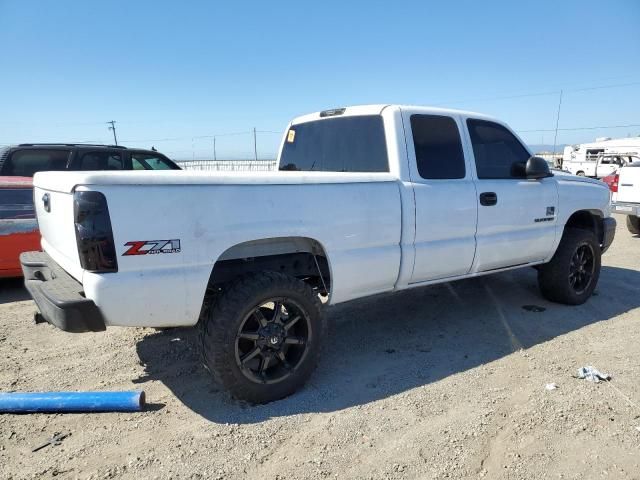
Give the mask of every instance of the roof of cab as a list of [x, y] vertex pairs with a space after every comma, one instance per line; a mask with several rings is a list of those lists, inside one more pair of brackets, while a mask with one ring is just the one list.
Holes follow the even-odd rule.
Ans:
[[156, 154], [161, 154], [161, 152], [142, 148], [128, 147], [120, 145], [100, 144], [76, 143], [22, 143], [3, 147], [6, 149], [28, 148], [41, 149], [54, 149], [52, 150], [75, 148], [79, 149], [102, 150], [100, 149], [111, 150], [115, 149]]
[[336, 117], [371, 115], [379, 115], [386, 109], [390, 109], [419, 111], [426, 114], [453, 115], [457, 115], [501, 122], [496, 118], [483, 114], [469, 111], [446, 108], [427, 106], [392, 104], [371, 104], [369, 105], [359, 105], [335, 108], [311, 113], [294, 118], [291, 122], [292, 125], [311, 121], [331, 118]]

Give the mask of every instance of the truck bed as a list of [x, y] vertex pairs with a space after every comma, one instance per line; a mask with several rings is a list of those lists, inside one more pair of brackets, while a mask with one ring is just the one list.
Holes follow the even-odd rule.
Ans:
[[[257, 173], [223, 173], [173, 171], [168, 172], [71, 172], [36, 174], [34, 181], [36, 204], [45, 250], [61, 267], [84, 286], [86, 296], [93, 299], [103, 312], [106, 325], [125, 325], [135, 321], [138, 325], [161, 326], [193, 325], [197, 322], [206, 285], [215, 262], [232, 247], [259, 239], [306, 237], [318, 242], [331, 260], [330, 266], [333, 285], [332, 304], [368, 294], [392, 290], [398, 278], [402, 252], [401, 241], [403, 219], [400, 183], [391, 173], [261, 172]], [[73, 225], [73, 191], [101, 191], [107, 198], [118, 262], [118, 273], [96, 274], [81, 269]], [[180, 248], [175, 252], [152, 255], [127, 255], [131, 242], [173, 241]], [[50, 211], [46, 211], [42, 199], [47, 193], [50, 200]], [[131, 319], [130, 311], [145, 312]]]

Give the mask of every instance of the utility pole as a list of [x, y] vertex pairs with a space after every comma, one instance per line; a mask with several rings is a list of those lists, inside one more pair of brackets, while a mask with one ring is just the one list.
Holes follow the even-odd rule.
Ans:
[[114, 141], [115, 145], [118, 145], [116, 133], [116, 129], [115, 125], [116, 121], [112, 120], [105, 123], [112, 125], [107, 129], [114, 131], [113, 132]]
[[217, 161], [216, 146], [216, 138], [214, 135], [213, 140], [213, 145], [214, 157], [214, 161]]
[[256, 132], [256, 128], [254, 127], [253, 131], [254, 149], [254, 156], [256, 161], [258, 160], [257, 153], [257, 149]]
[[557, 142], [557, 136], [561, 107], [562, 101], [563, 91], [561, 88], [560, 92], [558, 108], [557, 113], [556, 124], [554, 138], [553, 154], [555, 159], [556, 148]]

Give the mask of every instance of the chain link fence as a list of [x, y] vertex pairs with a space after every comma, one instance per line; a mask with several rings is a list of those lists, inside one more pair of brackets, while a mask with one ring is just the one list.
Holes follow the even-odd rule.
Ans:
[[176, 162], [182, 169], [187, 170], [210, 171], [273, 171], [277, 170], [277, 160], [193, 160], [191, 161], [180, 161]]

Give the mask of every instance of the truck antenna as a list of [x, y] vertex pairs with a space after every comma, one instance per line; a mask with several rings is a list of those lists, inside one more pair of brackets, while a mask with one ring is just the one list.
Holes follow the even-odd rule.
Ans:
[[555, 132], [554, 136], [553, 155], [555, 157], [557, 141], [557, 134], [558, 130], [559, 122], [561, 107], [562, 102], [563, 90], [561, 89], [560, 91], [558, 108], [557, 113]]

